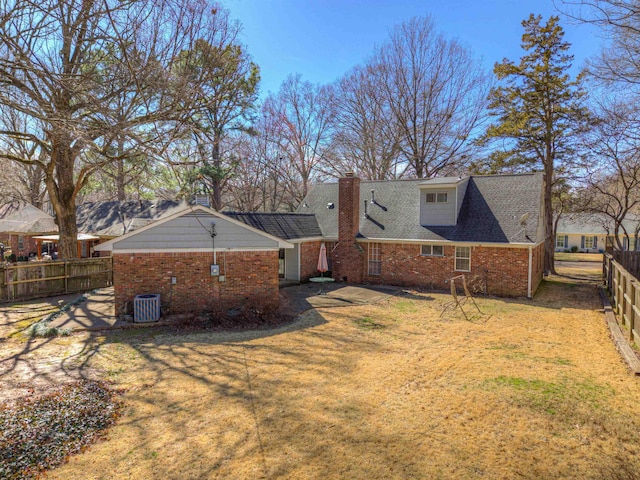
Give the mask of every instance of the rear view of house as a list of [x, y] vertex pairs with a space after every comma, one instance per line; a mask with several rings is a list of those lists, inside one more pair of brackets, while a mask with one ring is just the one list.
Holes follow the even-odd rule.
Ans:
[[[351, 283], [383, 284], [446, 289], [451, 278], [463, 274], [480, 289], [491, 294], [510, 296], [533, 296], [543, 276], [544, 227], [542, 202], [543, 188], [542, 174], [451, 177], [428, 179], [364, 182], [349, 173], [336, 183], [315, 185], [298, 209], [299, 213], [314, 214], [325, 241], [330, 242], [332, 274], [336, 280]], [[317, 260], [316, 249], [304, 249], [304, 244], [299, 247]]]

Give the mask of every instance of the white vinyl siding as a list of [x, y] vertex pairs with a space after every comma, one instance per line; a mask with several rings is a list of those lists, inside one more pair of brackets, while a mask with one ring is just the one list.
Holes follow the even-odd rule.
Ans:
[[471, 256], [471, 247], [455, 247], [455, 270], [467, 272], [471, 270], [470, 266]]
[[444, 256], [444, 246], [442, 245], [422, 245], [421, 248], [421, 253], [419, 253], [423, 256]]
[[420, 221], [421, 225], [455, 225], [457, 212], [456, 197], [456, 187], [451, 188], [444, 188], [436, 190], [424, 191], [420, 193], [421, 197], [420, 208]]
[[380, 250], [381, 246], [380, 243], [368, 243], [368, 275], [381, 275], [381, 254]]

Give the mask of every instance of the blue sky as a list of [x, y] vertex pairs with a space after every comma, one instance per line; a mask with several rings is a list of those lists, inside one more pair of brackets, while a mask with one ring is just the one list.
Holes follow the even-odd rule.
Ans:
[[[304, 79], [316, 83], [330, 83], [371, 54], [375, 45], [384, 42], [391, 27], [414, 16], [431, 15], [439, 29], [451, 38], [456, 38], [484, 60], [487, 69], [491, 69], [494, 63], [505, 57], [517, 61], [522, 54], [520, 43], [522, 32], [521, 21], [531, 13], [540, 14], [545, 18], [557, 13], [552, 0], [284, 0], [221, 0], [231, 13], [231, 17], [240, 21], [244, 27], [241, 38], [254, 60], [261, 68], [261, 95], [277, 90], [288, 74], [300, 73]], [[600, 42], [596, 31], [590, 26], [572, 24], [561, 16], [561, 23], [566, 32], [565, 39], [573, 45], [572, 52], [575, 56], [575, 72], [583, 64], [585, 59], [597, 52]]]

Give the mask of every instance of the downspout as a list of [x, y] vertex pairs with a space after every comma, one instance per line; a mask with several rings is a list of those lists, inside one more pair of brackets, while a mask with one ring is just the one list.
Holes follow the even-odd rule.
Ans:
[[529, 246], [528, 253], [528, 281], [527, 294], [527, 298], [531, 299], [532, 297], [532, 246]]

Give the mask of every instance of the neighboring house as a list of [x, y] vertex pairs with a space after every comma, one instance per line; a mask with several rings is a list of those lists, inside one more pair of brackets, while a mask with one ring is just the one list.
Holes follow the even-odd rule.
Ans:
[[188, 203], [174, 200], [140, 200], [138, 201], [124, 201], [84, 202], [76, 208], [76, 218], [78, 230], [99, 237], [103, 241], [118, 237], [137, 229], [159, 219], [173, 214], [185, 208]]
[[[618, 248], [615, 241], [613, 220], [608, 217], [595, 214], [585, 214], [569, 213], [561, 216], [556, 227], [556, 238], [555, 251], [569, 251], [573, 248], [580, 252], [593, 253]], [[628, 239], [624, 234], [623, 230], [619, 231], [620, 240], [624, 250], [640, 250], [640, 242], [636, 241], [635, 233], [638, 228], [638, 220], [633, 218], [622, 221], [629, 235]]]
[[35, 237], [43, 235], [55, 234], [58, 232], [58, 228], [53, 217], [32, 205], [23, 203], [13, 203], [0, 206], [0, 243], [4, 244], [6, 249], [10, 248], [12, 253], [18, 257], [22, 257], [32, 255], [36, 255], [38, 251], [38, 241]]
[[113, 277], [116, 312], [120, 312], [140, 294], [161, 294], [161, 300], [167, 312], [176, 313], [207, 311], [253, 305], [263, 308], [277, 305], [279, 297], [278, 258], [280, 249], [294, 248], [292, 244], [203, 206], [185, 206], [178, 212], [94, 247], [101, 252], [111, 252], [113, 259]]

